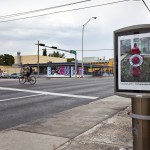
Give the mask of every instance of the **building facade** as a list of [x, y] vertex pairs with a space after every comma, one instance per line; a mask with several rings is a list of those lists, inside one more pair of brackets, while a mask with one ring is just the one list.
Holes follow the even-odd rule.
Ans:
[[[100, 72], [102, 74], [106, 74], [104, 73], [110, 74], [114, 74], [114, 58], [110, 58], [109, 60], [105, 60], [104, 58], [102, 59], [98, 57], [84, 57], [83, 60], [84, 63], [91, 64], [91, 67], [90, 66], [89, 72]], [[99, 68], [94, 68], [92, 67], [93, 65], [98, 65], [102, 67]]]
[[[15, 56], [15, 64], [33, 64], [38, 63], [38, 55], [29, 55], [23, 56], [17, 55], [19, 56]], [[67, 62], [67, 59], [65, 58], [49, 57], [50, 56], [39, 56], [39, 63], [42, 63], [55, 62], [53, 63], [58, 62]]]

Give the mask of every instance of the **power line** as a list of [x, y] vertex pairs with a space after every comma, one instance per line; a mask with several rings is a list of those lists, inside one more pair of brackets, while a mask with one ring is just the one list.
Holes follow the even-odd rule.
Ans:
[[61, 13], [74, 11], [86, 9], [98, 7], [108, 5], [119, 3], [126, 2], [127, 1], [131, 1], [129, 0], [123, 0], [119, 1], [108, 3], [97, 5], [90, 6], [86, 7], [83, 7], [72, 9], [62, 11], [58, 11], [56, 12], [43, 14], [34, 16], [25, 17], [21, 18], [13, 19], [2, 21], [0, 21], [0, 23], [6, 22], [19, 20], [32, 18], [37, 17], [39, 17], [47, 15], [56, 14]]
[[[85, 51], [100, 51], [105, 50], [103, 51], [108, 50], [115, 50], [113, 49], [98, 49], [96, 50], [82, 50]], [[75, 50], [78, 51], [83, 51], [81, 50]]]
[[148, 6], [147, 5], [144, 0], [142, 0], [144, 4], [149, 11], [150, 13], [150, 10]]
[[72, 3], [70, 3], [62, 5], [51, 7], [41, 9], [35, 10], [24, 12], [12, 14], [3, 16], [0, 16], [0, 19], [3, 18], [1, 19], [6, 18], [13, 17], [23, 15], [29, 14], [42, 11], [53, 9], [63, 7], [77, 4], [82, 3], [88, 2], [93, 0], [83, 0], [85, 1], [80, 1]]
[[[83, 50], [83, 51], [100, 51], [111, 50], [115, 50], [113, 49], [97, 49], [95, 50]], [[59, 49], [47, 48], [45, 49], [50, 50], [56, 51], [61, 49]], [[72, 50], [78, 51], [82, 51], [82, 50], [79, 50], [74, 49]], [[68, 49], [67, 51], [69, 51]]]

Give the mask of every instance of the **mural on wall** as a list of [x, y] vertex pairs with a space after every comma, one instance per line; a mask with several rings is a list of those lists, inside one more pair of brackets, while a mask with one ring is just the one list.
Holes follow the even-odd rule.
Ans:
[[70, 74], [70, 66], [65, 66], [64, 73], [64, 75], [69, 76]]
[[63, 66], [61, 66], [59, 71], [60, 73], [60, 75], [64, 75], [65, 71], [65, 67]]
[[47, 67], [47, 74], [49, 77], [53, 75], [54, 75], [57, 76], [55, 75], [60, 76], [58, 75], [70, 76], [70, 66], [62, 66], [58, 67]]

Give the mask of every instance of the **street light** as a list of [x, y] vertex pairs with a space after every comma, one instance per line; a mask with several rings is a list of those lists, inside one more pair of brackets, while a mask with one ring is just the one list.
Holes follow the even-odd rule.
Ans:
[[97, 17], [92, 17], [83, 25], [82, 32], [82, 78], [84, 76], [84, 72], [83, 59], [83, 45], [84, 33], [84, 29], [87, 24], [88, 24], [91, 19], [97, 19]]

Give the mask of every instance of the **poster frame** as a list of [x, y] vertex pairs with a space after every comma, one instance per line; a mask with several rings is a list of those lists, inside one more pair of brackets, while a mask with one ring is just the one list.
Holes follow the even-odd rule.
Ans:
[[149, 98], [150, 96], [150, 90], [137, 90], [131, 89], [133, 90], [127, 89], [119, 89], [118, 76], [119, 78], [118, 59], [118, 55], [119, 51], [118, 44], [118, 38], [122, 36], [134, 35], [139, 34], [150, 33], [150, 24], [143, 24], [141, 25], [136, 25], [123, 28], [122, 28], [118, 30], [114, 31], [114, 68], [115, 72], [114, 81], [115, 84], [114, 89], [114, 93], [117, 95], [127, 97], [144, 97]]

